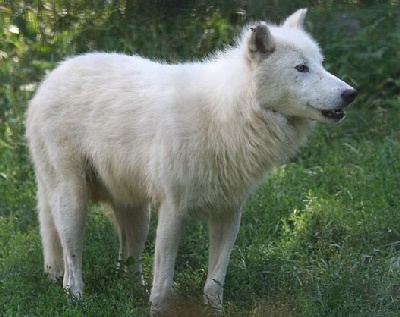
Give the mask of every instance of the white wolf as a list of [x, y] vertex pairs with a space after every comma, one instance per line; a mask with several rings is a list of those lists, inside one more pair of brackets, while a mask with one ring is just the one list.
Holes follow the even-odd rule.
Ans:
[[248, 193], [263, 180], [266, 172], [288, 160], [305, 141], [314, 121], [337, 122], [344, 117], [344, 110], [357, 95], [353, 88], [323, 69], [320, 48], [302, 28], [306, 10], [302, 9], [289, 16], [280, 27], [260, 22], [245, 28], [236, 45], [204, 61], [172, 65], [151, 61], [140, 57], [116, 54], [94, 53], [69, 59], [48, 75], [30, 104], [27, 114], [27, 136], [37, 178], [39, 216], [46, 272], [55, 277], [63, 274], [63, 285], [76, 295], [83, 294], [82, 255], [84, 231], [88, 200], [109, 202], [113, 208], [120, 241], [120, 256], [122, 260], [132, 257], [135, 262], [134, 271], [141, 275], [140, 261], [149, 224], [149, 205], [152, 201], [158, 208], [158, 220], [152, 288], [150, 298], [153, 312], [166, 310], [171, 298], [175, 259], [184, 220], [191, 213], [200, 213], [207, 218], [209, 230], [209, 249], [208, 274], [204, 289], [205, 301], [219, 309], [222, 303], [224, 280], [231, 251], [238, 232], [242, 205]]

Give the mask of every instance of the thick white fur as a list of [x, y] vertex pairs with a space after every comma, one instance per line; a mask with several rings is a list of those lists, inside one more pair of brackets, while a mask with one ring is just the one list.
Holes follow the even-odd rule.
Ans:
[[[149, 225], [149, 205], [152, 201], [159, 209], [154, 268], [154, 277], [150, 299], [153, 312], [166, 310], [171, 294], [175, 258], [184, 219], [190, 213], [202, 213], [208, 220], [210, 240], [208, 274], [204, 289], [205, 300], [217, 308], [222, 304], [223, 286], [230, 253], [238, 232], [242, 205], [247, 195], [264, 177], [270, 169], [287, 161], [305, 141], [314, 120], [329, 121], [321, 115], [321, 109], [334, 109], [342, 104], [341, 92], [352, 88], [324, 70], [318, 45], [301, 29], [306, 10], [298, 10], [280, 27], [259, 23], [252, 29], [246, 27], [236, 46], [201, 62], [172, 65], [147, 60], [141, 57], [116, 54], [95, 53], [68, 59], [48, 75], [30, 104], [27, 114], [27, 136], [38, 182], [38, 204], [46, 270], [53, 278], [64, 274], [63, 285], [74, 294], [82, 294], [82, 251], [88, 199], [108, 202], [113, 206], [120, 239], [121, 260], [131, 257], [135, 260], [134, 272], [141, 274], [140, 259]], [[310, 68], [310, 73], [299, 73], [294, 66], [306, 62]]]

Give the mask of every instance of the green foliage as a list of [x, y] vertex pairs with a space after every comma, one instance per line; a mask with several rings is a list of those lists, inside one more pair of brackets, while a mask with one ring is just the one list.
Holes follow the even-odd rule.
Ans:
[[321, 39], [321, 44], [327, 57], [327, 66], [342, 74], [346, 80], [350, 80], [359, 87], [361, 92], [375, 92], [374, 102], [368, 107], [372, 108], [398, 105], [392, 97], [398, 98], [400, 91], [400, 68], [395, 65], [400, 58], [400, 53], [396, 45], [400, 39], [400, 11], [395, 6], [379, 4], [372, 7], [366, 7], [347, 13], [329, 12], [324, 20], [320, 20], [312, 25], [313, 29], [318, 30], [318, 34]]
[[[24, 113], [29, 99], [45, 72], [66, 56], [93, 50], [118, 51], [173, 61], [202, 58], [216, 49], [231, 43], [240, 26], [248, 20], [263, 17], [273, 18], [276, 22], [298, 7], [307, 5], [312, 8], [306, 26], [319, 41], [326, 57], [325, 67], [356, 86], [360, 93], [345, 122], [338, 125], [320, 125], [312, 135], [302, 153], [292, 162], [274, 171], [261, 187], [252, 195], [246, 205], [239, 237], [231, 258], [225, 289], [225, 316], [397, 316], [400, 309], [400, 190], [397, 182], [400, 177], [400, 136], [398, 126], [400, 120], [399, 15], [399, 1], [282, 1], [266, 4], [260, 1], [188, 1], [181, 5], [176, 0], [151, 2], [141, 1], [58, 1], [48, 2], [34, 1], [6, 1], [0, 5], [0, 156], [0, 311], [2, 316], [148, 316], [148, 298], [156, 220], [154, 216], [143, 260], [145, 278], [148, 284], [143, 288], [133, 285], [131, 276], [116, 269], [115, 261], [118, 242], [112, 226], [99, 209], [94, 207], [89, 218], [84, 264], [84, 273], [86, 296], [78, 301], [66, 296], [59, 283], [49, 282], [42, 272], [41, 248], [35, 209], [35, 183], [24, 139]], [[210, 313], [201, 304], [200, 296], [206, 275], [207, 230], [203, 220], [194, 219], [188, 225], [177, 259], [175, 284], [176, 302], [172, 316], [204, 316]]]

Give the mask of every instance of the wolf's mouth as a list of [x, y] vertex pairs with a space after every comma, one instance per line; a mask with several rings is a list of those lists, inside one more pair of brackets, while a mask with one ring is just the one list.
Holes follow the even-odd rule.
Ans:
[[334, 109], [332, 110], [322, 110], [321, 112], [322, 116], [328, 119], [338, 121], [344, 118], [345, 117], [345, 113], [343, 110], [339, 109]]

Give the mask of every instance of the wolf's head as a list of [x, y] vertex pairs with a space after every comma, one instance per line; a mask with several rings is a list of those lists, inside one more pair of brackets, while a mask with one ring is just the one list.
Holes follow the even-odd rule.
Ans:
[[263, 22], [259, 22], [250, 28], [245, 35], [245, 48], [249, 65], [256, 71], [257, 91], [257, 99], [262, 106], [290, 117], [301, 117], [324, 122], [338, 122], [345, 117], [344, 109], [356, 98], [357, 91], [349, 85], [325, 70], [322, 64], [323, 59], [317, 44], [303, 29], [303, 23], [307, 10], [300, 9], [287, 18], [281, 26], [270, 26]]

